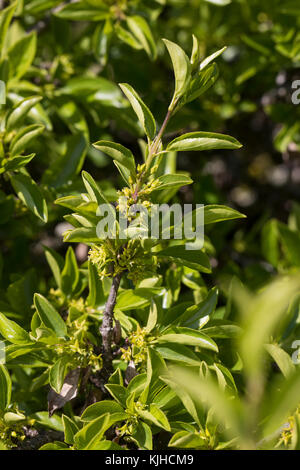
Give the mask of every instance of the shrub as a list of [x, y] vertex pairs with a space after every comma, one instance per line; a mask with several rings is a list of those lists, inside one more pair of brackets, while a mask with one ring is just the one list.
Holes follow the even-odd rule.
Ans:
[[[226, 197], [209, 174], [209, 165], [246, 160], [252, 147], [258, 151], [256, 168], [249, 164], [248, 172], [264, 182], [265, 175], [254, 130], [262, 112], [270, 135], [279, 120], [283, 126], [274, 139], [264, 136], [273, 158], [298, 146], [299, 128], [288, 115], [292, 105], [269, 92], [275, 77], [280, 82], [298, 66], [299, 55], [294, 3], [255, 2], [248, 8], [244, 2], [194, 1], [188, 8], [184, 2], [159, 0], [147, 1], [80, 0], [68, 2], [35, 0], [26, 2], [0, 2], [0, 76], [2, 87], [0, 146], [0, 240], [0, 449], [82, 450], [181, 449], [213, 450], [230, 449], [299, 449], [299, 374], [297, 349], [299, 329], [299, 208], [297, 202], [290, 204], [289, 216], [270, 217], [275, 208], [267, 190], [266, 207], [251, 207], [240, 197]], [[159, 205], [193, 206], [178, 223], [177, 215], [158, 217], [155, 234], [147, 231]], [[260, 195], [259, 182], [240, 179]], [[231, 182], [230, 194], [240, 194], [241, 186]], [[245, 13], [242, 19], [233, 13], [238, 3]], [[255, 80], [254, 90], [245, 87], [248, 80]], [[169, 39], [158, 40], [163, 29]], [[250, 116], [256, 124], [248, 131]], [[189, 223], [190, 233], [181, 230]], [[236, 137], [246, 143], [244, 150]], [[201, 9], [201, 22], [195, 21]]]

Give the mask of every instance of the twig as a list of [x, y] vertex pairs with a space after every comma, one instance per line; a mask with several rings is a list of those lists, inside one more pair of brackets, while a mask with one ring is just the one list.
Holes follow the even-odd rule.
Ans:
[[102, 378], [107, 380], [113, 369], [112, 364], [113, 356], [112, 351], [113, 329], [113, 321], [114, 309], [116, 302], [117, 295], [120, 284], [121, 278], [123, 273], [119, 273], [114, 277], [107, 302], [105, 308], [103, 315], [103, 320], [102, 325], [100, 330], [102, 337], [102, 357], [103, 361]]

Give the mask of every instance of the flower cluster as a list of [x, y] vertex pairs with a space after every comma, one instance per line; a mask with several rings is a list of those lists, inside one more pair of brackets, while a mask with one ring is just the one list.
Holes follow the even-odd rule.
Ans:
[[121, 358], [128, 363], [131, 359], [137, 365], [143, 366], [146, 362], [147, 356], [147, 351], [149, 340], [147, 337], [147, 331], [143, 328], [138, 325], [136, 330], [128, 336], [128, 341], [131, 346], [128, 348], [121, 348], [122, 355]]
[[156, 272], [157, 264], [156, 258], [150, 253], [143, 248], [140, 240], [136, 239], [131, 239], [122, 247], [116, 252], [113, 248], [109, 240], [104, 242], [100, 245], [94, 245], [89, 252], [89, 258], [96, 267], [101, 278], [114, 276], [124, 271], [128, 271], [128, 278], [130, 279], [136, 284], [145, 278], [153, 276]]

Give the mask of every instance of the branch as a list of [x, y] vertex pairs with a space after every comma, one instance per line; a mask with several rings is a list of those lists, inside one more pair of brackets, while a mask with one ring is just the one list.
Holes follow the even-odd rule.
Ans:
[[112, 351], [113, 331], [113, 327], [114, 309], [116, 302], [117, 295], [120, 284], [121, 278], [123, 273], [118, 273], [113, 279], [112, 285], [110, 291], [103, 315], [103, 321], [100, 330], [102, 337], [102, 349], [103, 355], [102, 357], [103, 361], [102, 378], [107, 380], [113, 369], [112, 363], [113, 357]]

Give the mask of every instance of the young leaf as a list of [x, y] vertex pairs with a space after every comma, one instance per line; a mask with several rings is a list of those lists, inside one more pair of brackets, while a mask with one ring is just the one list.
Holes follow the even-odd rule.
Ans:
[[168, 188], [178, 188], [193, 183], [193, 181], [190, 177], [183, 174], [167, 174], [161, 176], [157, 178], [157, 186], [155, 186], [155, 191], [160, 190], [162, 190]]
[[154, 118], [151, 112], [136, 92], [130, 85], [124, 83], [119, 85], [120, 87], [130, 102], [146, 134], [150, 140], [154, 139], [156, 131], [156, 126]]
[[46, 327], [50, 329], [55, 332], [58, 337], [65, 337], [67, 334], [67, 328], [65, 323], [61, 317], [58, 313], [46, 298], [41, 295], [36, 293], [34, 296], [34, 304], [37, 310], [39, 317]]
[[219, 74], [217, 65], [213, 63], [193, 76], [189, 86], [183, 98], [180, 102], [181, 106], [186, 103], [193, 101], [204, 93], [215, 83], [217, 79]]
[[221, 134], [205, 132], [190, 132], [192, 133], [185, 134], [175, 139], [169, 143], [166, 150], [169, 151], [198, 151], [220, 149], [238, 149], [243, 146], [233, 137]]
[[207, 67], [207, 66], [223, 53], [227, 48], [227, 46], [226, 46], [212, 54], [202, 61], [200, 65], [200, 71]]
[[205, 225], [206, 225], [223, 221], [228, 220], [232, 220], [240, 218], [245, 218], [246, 216], [235, 210], [229, 207], [224, 206], [220, 205], [208, 205], [204, 207], [204, 221]]
[[175, 88], [173, 97], [172, 102], [169, 108], [172, 108], [184, 94], [188, 87], [191, 79], [191, 65], [189, 59], [181, 47], [174, 43], [164, 38], [164, 42], [167, 48], [171, 58], [173, 66], [175, 77]]
[[134, 156], [130, 150], [120, 144], [112, 142], [106, 141], [98, 141], [92, 145], [97, 149], [108, 155], [130, 171], [130, 174], [134, 177], [136, 173]]

